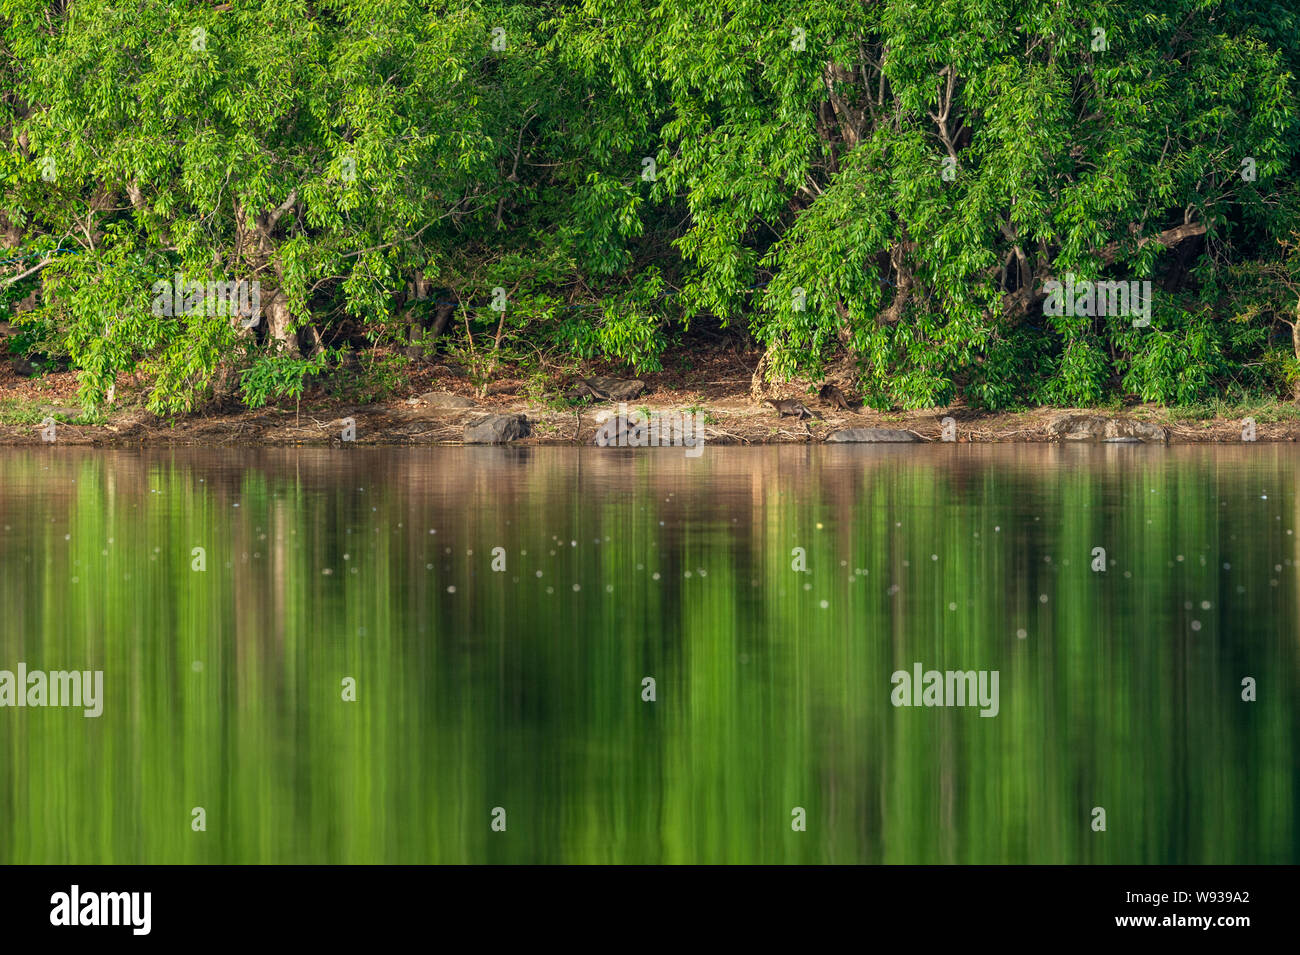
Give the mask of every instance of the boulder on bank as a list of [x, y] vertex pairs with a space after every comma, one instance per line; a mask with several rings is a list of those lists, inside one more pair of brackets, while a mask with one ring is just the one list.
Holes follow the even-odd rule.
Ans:
[[629, 401], [640, 397], [646, 389], [645, 383], [638, 379], [620, 379], [605, 377], [594, 377], [580, 380], [567, 394], [570, 399], [589, 397], [599, 400]]
[[1063, 415], [1049, 422], [1046, 429], [1048, 435], [1069, 441], [1110, 441], [1114, 439], [1132, 439], [1143, 442], [1167, 442], [1169, 433], [1163, 427], [1145, 422], [1128, 419], [1120, 419], [1091, 415]]
[[908, 430], [875, 428], [851, 428], [833, 432], [825, 438], [827, 443], [910, 443], [923, 441], [921, 437], [914, 432]]
[[520, 413], [489, 415], [465, 426], [463, 440], [465, 444], [500, 444], [527, 437], [531, 432], [526, 416]]
[[645, 421], [631, 428], [621, 415], [607, 420], [598, 427], [590, 442], [591, 446], [608, 447], [639, 447], [648, 444], [649, 425]]

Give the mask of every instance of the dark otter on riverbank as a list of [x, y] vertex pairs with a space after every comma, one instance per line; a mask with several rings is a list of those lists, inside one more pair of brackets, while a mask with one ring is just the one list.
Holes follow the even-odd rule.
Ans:
[[806, 407], [802, 402], [792, 399], [767, 399], [763, 404], [772, 406], [778, 413], [780, 417], [796, 417], [801, 420], [814, 417], [821, 419], [823, 415]]
[[852, 410], [853, 405], [843, 391], [834, 384], [827, 383], [823, 385], [819, 391], [819, 398], [825, 401], [838, 410], [848, 411]]

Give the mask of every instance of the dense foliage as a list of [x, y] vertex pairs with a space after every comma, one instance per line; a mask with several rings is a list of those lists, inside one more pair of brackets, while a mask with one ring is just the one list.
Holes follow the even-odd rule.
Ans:
[[[1300, 394], [1300, 7], [1294, 0], [583, 0], [583, 2], [410, 2], [410, 0], [0, 0], [0, 305], [20, 330], [17, 347], [69, 360], [80, 371], [84, 401], [99, 404], [122, 372], [145, 372], [157, 412], [179, 412], [221, 394], [240, 393], [249, 404], [301, 393], [305, 380], [346, 366], [345, 352], [377, 344], [451, 350], [482, 381], [506, 358], [540, 354], [616, 360], [636, 370], [653, 369], [680, 330], [699, 320], [734, 325], [766, 347], [759, 374], [833, 377], [857, 388], [870, 405], [924, 407], [963, 399], [982, 408], [1039, 402], [1089, 404], [1126, 396], [1175, 404], [1244, 393]], [[159, 283], [257, 282], [261, 314], [252, 322], [206, 307], [157, 308]], [[1125, 283], [1048, 309], [1051, 283]]]

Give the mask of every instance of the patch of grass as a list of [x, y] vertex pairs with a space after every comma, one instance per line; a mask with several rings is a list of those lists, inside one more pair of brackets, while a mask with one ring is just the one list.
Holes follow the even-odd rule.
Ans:
[[1300, 405], [1287, 401], [1270, 398], [1227, 400], [1217, 398], [1195, 404], [1169, 408], [1167, 413], [1171, 420], [1182, 421], [1219, 419], [1224, 420], [1238, 420], [1248, 417], [1254, 418], [1257, 423], [1274, 423], [1282, 421], [1300, 421]]
[[1207, 403], [1198, 403], [1191, 405], [1172, 407], [1168, 409], [1168, 417], [1174, 421], [1194, 421], [1211, 419], [1216, 415]]
[[102, 424], [106, 417], [101, 412], [79, 410], [74, 415], [61, 411], [51, 412], [49, 402], [38, 402], [22, 398], [0, 398], [0, 424], [11, 426], [39, 425], [47, 418], [51, 418], [60, 423], [80, 425], [91, 425]]

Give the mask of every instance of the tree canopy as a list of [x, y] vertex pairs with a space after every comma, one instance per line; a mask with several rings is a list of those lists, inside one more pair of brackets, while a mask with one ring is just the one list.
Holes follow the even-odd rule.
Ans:
[[[24, 346], [65, 360], [80, 371], [85, 403], [101, 403], [119, 373], [145, 372], [156, 412], [181, 412], [232, 389], [251, 403], [291, 391], [347, 349], [383, 342], [453, 350], [484, 376], [503, 355], [538, 351], [654, 369], [679, 331], [700, 320], [734, 326], [764, 346], [759, 376], [840, 377], [874, 406], [1089, 404], [1123, 396], [1176, 404], [1234, 391], [1292, 394], [1300, 387], [1300, 95], [1300, 8], [1274, 0], [690, 0], [508, 3], [387, 0], [0, 1], [0, 306], [10, 306]], [[261, 316], [256, 325], [204, 308], [157, 313], [157, 285], [189, 281], [259, 283]], [[1045, 308], [1053, 282], [1088, 291], [1077, 307]], [[1128, 292], [1149, 289], [1140, 318]]]

